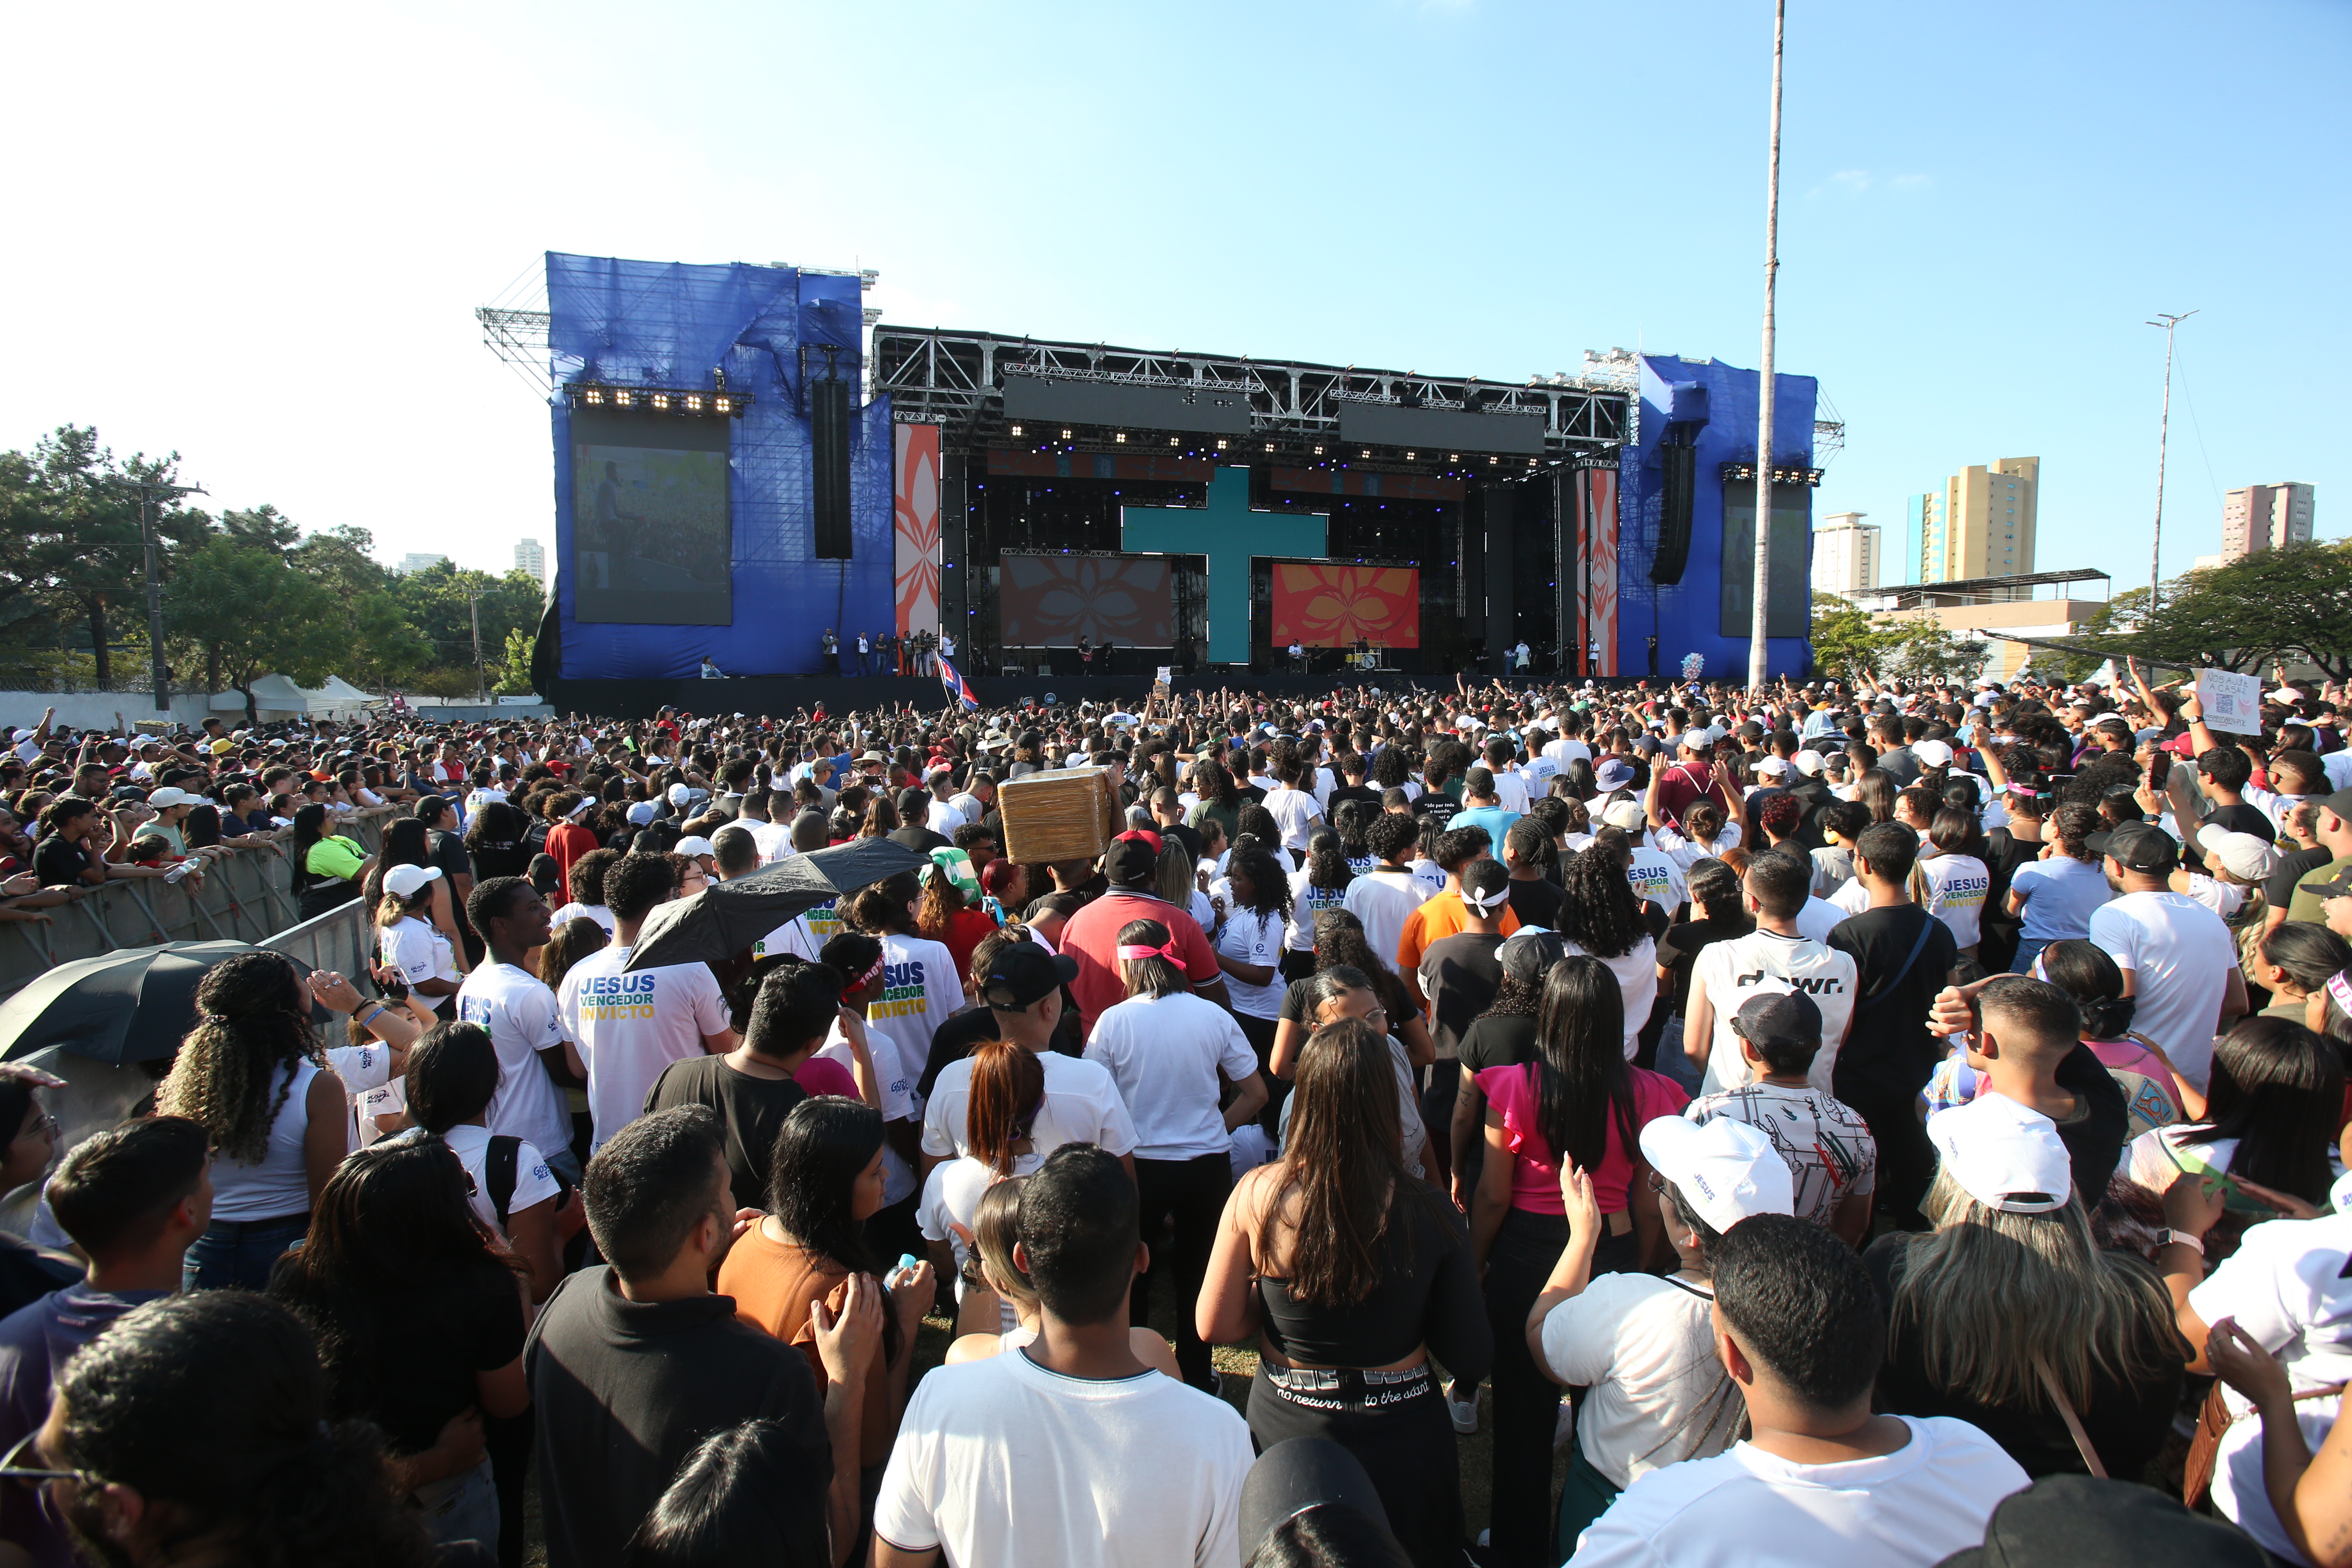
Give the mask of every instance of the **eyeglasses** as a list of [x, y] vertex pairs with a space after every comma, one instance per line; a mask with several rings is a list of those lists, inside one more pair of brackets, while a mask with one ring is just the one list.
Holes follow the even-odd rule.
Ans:
[[0, 1480], [16, 1481], [36, 1490], [48, 1480], [70, 1479], [87, 1488], [101, 1484], [85, 1471], [45, 1468], [20, 1463], [40, 1435], [40, 1428], [37, 1427], [10, 1447], [5, 1455], [0, 1455]]

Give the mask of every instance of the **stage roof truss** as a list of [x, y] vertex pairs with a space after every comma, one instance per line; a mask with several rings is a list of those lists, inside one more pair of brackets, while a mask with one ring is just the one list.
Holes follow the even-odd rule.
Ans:
[[1007, 376], [1030, 375], [1058, 381], [1089, 381], [1247, 395], [1252, 438], [1337, 444], [1341, 406], [1352, 404], [1540, 418], [1547, 455], [1556, 459], [1614, 447], [1631, 437], [1629, 396], [1622, 387], [1583, 381], [1519, 384], [1373, 369], [1047, 342], [982, 332], [883, 326], [874, 329], [875, 390], [890, 396], [896, 420], [987, 426], [1003, 425], [1003, 389]]

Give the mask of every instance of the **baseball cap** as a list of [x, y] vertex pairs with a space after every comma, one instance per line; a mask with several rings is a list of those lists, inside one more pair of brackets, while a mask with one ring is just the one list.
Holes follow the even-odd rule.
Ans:
[[1825, 771], [1826, 760], [1821, 752], [1810, 748], [1797, 752], [1793, 758], [1793, 763], [1798, 772], [1808, 776], [1818, 776]]
[[1612, 758], [1599, 763], [1595, 768], [1596, 784], [1604, 791], [1623, 788], [1631, 784], [1634, 775], [1632, 766], [1622, 760]]
[[2052, 1475], [2005, 1498], [1991, 1512], [1981, 1546], [1969, 1546], [1944, 1559], [1940, 1568], [2256, 1568], [2272, 1560], [2252, 1538], [2224, 1521], [2194, 1514], [2158, 1490], [2132, 1482], [2078, 1475]]
[[710, 856], [715, 854], [715, 850], [709, 839], [700, 835], [682, 837], [674, 847], [674, 852], [690, 857]]
[[1923, 765], [1945, 766], [1953, 763], [1955, 754], [1949, 744], [1942, 741], [1924, 739], [1914, 743], [1911, 748], [1915, 759]]
[[1644, 807], [1641, 803], [1630, 800], [1621, 800], [1608, 806], [1601, 815], [1604, 824], [1631, 833], [1642, 831], [1646, 820]]
[[1786, 778], [1793, 773], [1793, 763], [1788, 760], [1769, 754], [1759, 759], [1755, 764], [1755, 771], [1759, 777]]
[[1764, 1132], [1730, 1116], [1720, 1116], [1702, 1125], [1677, 1116], [1664, 1116], [1644, 1124], [1638, 1138], [1642, 1153], [1653, 1168], [1673, 1184], [1694, 1213], [1717, 1232], [1727, 1232], [1744, 1219], [1759, 1214], [1792, 1215], [1795, 1187], [1790, 1169]]
[[409, 865], [401, 865], [391, 868], [383, 875], [383, 886], [386, 890], [404, 900], [411, 899], [422, 889], [443, 875], [441, 868]]
[[1104, 870], [1108, 880], [1115, 886], [1132, 887], [1150, 881], [1156, 872], [1159, 853], [1138, 833], [1130, 832], [1113, 841], [1104, 858]]
[[2322, 802], [2323, 808], [2342, 819], [2352, 821], [2352, 786], [2334, 792]]
[[642, 826], [653, 823], [657, 814], [657, 809], [653, 802], [642, 801], [631, 805], [627, 812], [627, 819], [632, 825]]
[[174, 806], [199, 804], [202, 797], [190, 794], [176, 787], [166, 786], [156, 790], [149, 795], [147, 804], [159, 810]]
[[2161, 829], [2143, 822], [2126, 822], [2106, 834], [2105, 844], [2093, 844], [2095, 852], [2114, 858], [2127, 870], [2147, 874], [2168, 872], [2178, 861], [2178, 850], [2172, 838]]
[[2197, 831], [2198, 847], [2234, 876], [2251, 883], [2267, 878], [2276, 868], [2278, 857], [2273, 847], [2252, 834], [2230, 830], [2214, 824], [2205, 825]]
[[2073, 1186], [2070, 1157], [2051, 1119], [2000, 1093], [1985, 1093], [1968, 1104], [1939, 1111], [1927, 1119], [1926, 1131], [1941, 1156], [1943, 1169], [1971, 1197], [1994, 1209], [2014, 1213], [2048, 1213], [2065, 1207]]
[[692, 793], [688, 786], [681, 782], [669, 786], [667, 792], [667, 798], [671, 805], [681, 808], [688, 805], [692, 797]]
[[229, 738], [224, 737], [211, 742], [210, 749], [215, 755], [223, 755], [235, 750], [236, 742]]
[[1753, 995], [1741, 1004], [1730, 1021], [1734, 1033], [1760, 1050], [1774, 1045], [1819, 1047], [1822, 1041], [1823, 1020], [1817, 1004], [1803, 993], [1766, 993]]
[[1065, 955], [1050, 953], [1039, 943], [1027, 942], [1006, 944], [992, 963], [979, 988], [982, 997], [993, 1010], [1016, 1011], [1028, 1007], [1060, 986], [1074, 982], [1079, 973], [1075, 961]]
[[1496, 957], [1503, 973], [1525, 984], [1542, 984], [1554, 964], [1566, 955], [1565, 941], [1558, 932], [1541, 928], [1523, 927], [1497, 947]]
[[1114, 842], [1129, 842], [1140, 843], [1148, 847], [1155, 858], [1162, 852], [1164, 846], [1160, 835], [1154, 831], [1138, 826], [1118, 835]]

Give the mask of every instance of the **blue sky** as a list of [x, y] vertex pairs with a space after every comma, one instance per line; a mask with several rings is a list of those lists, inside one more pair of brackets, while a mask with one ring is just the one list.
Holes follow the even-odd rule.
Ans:
[[[1580, 350], [1620, 345], [1757, 363], [1769, 4], [1417, 3], [621, 6], [560, 5], [49, 6], [12, 18], [12, 55], [34, 65], [0, 105], [19, 227], [0, 260], [12, 321], [0, 445], [26, 445], [59, 422], [94, 423], [120, 450], [175, 448], [222, 505], [275, 502], [305, 526], [365, 525], [388, 557], [414, 549], [503, 568], [519, 536], [553, 537], [545, 411], [479, 343], [470, 309], [505, 294], [544, 250], [877, 268], [890, 321], [1511, 378], [1578, 366]], [[2337, 3], [1921, 5], [1792, 0], [1787, 86], [1779, 353], [1782, 369], [1814, 374], [1850, 427], [1816, 503], [1895, 523], [1904, 499], [1963, 465], [2028, 453], [2042, 458], [2040, 563], [2146, 577], [2163, 344], [2150, 314], [2200, 310], [2181, 333], [2164, 560], [2168, 575], [2218, 546], [2221, 489], [2289, 478], [2317, 483], [2319, 532], [2344, 536], [2352, 507], [2340, 368], [2352, 354], [2344, 289], [2352, 242], [2352, 5]]]

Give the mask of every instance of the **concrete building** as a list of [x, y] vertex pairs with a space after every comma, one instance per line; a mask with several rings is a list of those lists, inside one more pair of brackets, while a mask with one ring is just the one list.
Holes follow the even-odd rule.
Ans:
[[2033, 574], [2038, 497], [2038, 457], [2003, 458], [1990, 465], [1970, 467], [1950, 477], [1940, 489], [1907, 498], [1906, 526], [1918, 564], [1917, 581], [1926, 584]]
[[514, 548], [514, 563], [517, 569], [525, 572], [544, 587], [546, 580], [546, 560], [544, 548], [537, 540], [524, 539], [517, 542]]
[[[2108, 573], [2095, 569], [2039, 573], [2014, 584], [1995, 576], [1952, 583], [1946, 589], [1911, 584], [1858, 596], [1879, 622], [1930, 621], [1945, 629], [1989, 641], [1986, 676], [2004, 680], [2012, 678], [2032, 651], [2029, 644], [2005, 638], [2063, 639], [2091, 632], [2109, 590]], [[2098, 597], [2075, 597], [2074, 590], [2095, 585]], [[2037, 597], [2046, 589], [2051, 596]]]
[[2222, 549], [2213, 564], [2223, 564], [2262, 551], [2310, 541], [2314, 535], [2315, 487], [2305, 482], [2285, 482], [2250, 486], [2226, 492], [2223, 508]]
[[1865, 512], [1847, 512], [1825, 516], [1814, 531], [1811, 580], [1813, 591], [1846, 595], [1880, 587], [1882, 561], [1881, 528], [1863, 522]]
[[446, 563], [448, 559], [445, 554], [411, 552], [405, 555], [394, 569], [398, 574], [408, 575], [424, 571], [435, 565]]

